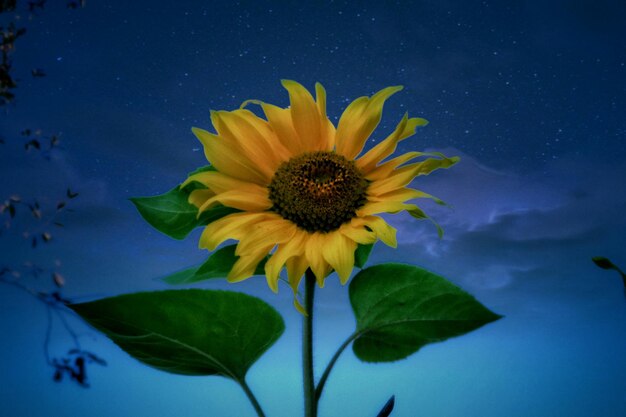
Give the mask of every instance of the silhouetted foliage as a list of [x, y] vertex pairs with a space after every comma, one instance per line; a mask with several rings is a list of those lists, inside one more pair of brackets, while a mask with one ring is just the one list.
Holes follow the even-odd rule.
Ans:
[[19, 133], [27, 140], [24, 143], [24, 149], [28, 151], [32, 150], [39, 151], [44, 158], [50, 160], [53, 150], [61, 147], [61, 142], [59, 133], [48, 136], [45, 135], [39, 130], [24, 129]]
[[15, 41], [26, 33], [26, 28], [17, 28], [12, 21], [7, 28], [0, 26], [0, 30], [2, 37], [0, 45], [0, 51], [2, 55], [0, 66], [0, 106], [10, 103], [15, 97], [12, 90], [16, 88], [17, 84], [11, 74], [12, 66], [11, 55], [15, 47]]
[[13, 11], [16, 7], [16, 0], [0, 0], [0, 13]]
[[[57, 259], [52, 266], [44, 266], [32, 261], [25, 262], [20, 265], [11, 265], [9, 259], [2, 258], [0, 266], [0, 283], [17, 288], [27, 293], [46, 306], [47, 316], [47, 327], [43, 342], [43, 350], [47, 364], [54, 368], [53, 379], [58, 382], [65, 379], [73, 381], [84, 387], [88, 387], [87, 368], [89, 364], [107, 365], [104, 360], [92, 352], [82, 349], [79, 338], [68, 320], [68, 316], [75, 317], [74, 313], [65, 306], [71, 302], [62, 292], [67, 280], [59, 271], [61, 264]], [[20, 231], [11, 235], [19, 243], [20, 235], [32, 250], [54, 243], [53, 229], [65, 226], [61, 220], [66, 213], [71, 211], [68, 204], [79, 195], [68, 187], [62, 197], [52, 202], [43, 196], [39, 197], [23, 198], [17, 194], [9, 196], [0, 205], [0, 237], [11, 229]], [[0, 65], [0, 106], [7, 105], [15, 99], [14, 90], [17, 86], [17, 80], [12, 73], [13, 68], [12, 55], [17, 40], [26, 33], [26, 28], [16, 26], [16, 22], [22, 22], [17, 11], [18, 3], [14, 0], [0, 0], [0, 13], [16, 11], [15, 20], [5, 27], [0, 26], [1, 39], [0, 50], [2, 55]], [[45, 135], [38, 129], [25, 128], [19, 133], [24, 141], [23, 145], [25, 152], [36, 152], [46, 160], [50, 160], [53, 150], [62, 148], [59, 134]], [[73, 347], [60, 357], [51, 357], [49, 349], [52, 332], [53, 322], [59, 322], [72, 339]], [[44, 10], [47, 0], [35, 0], [26, 2], [27, 10], [31, 15]], [[33, 68], [31, 72], [32, 77], [40, 78], [46, 75], [42, 68]], [[85, 1], [67, 3], [68, 8], [84, 7]], [[4, 138], [0, 138], [0, 145], [6, 142]], [[49, 278], [42, 282], [42, 276]]]
[[[13, 66], [11, 56], [15, 48], [15, 41], [26, 33], [26, 28], [16, 26], [15, 22], [11, 22], [7, 27], [0, 26], [0, 31], [2, 38], [0, 45], [1, 58], [0, 65], [0, 106], [4, 106], [14, 101], [15, 97], [13, 90], [17, 88], [17, 80], [12, 73]], [[35, 15], [39, 12], [44, 10], [47, 0], [34, 0], [26, 3], [28, 13]], [[17, 0], [0, 0], [0, 13], [11, 12], [16, 12], [17, 6]], [[76, 9], [84, 7], [87, 2], [84, 0], [78, 1], [69, 1], [65, 4], [68, 9]], [[36, 78], [43, 77], [46, 75], [44, 70], [40, 68], [31, 69], [31, 75]], [[16, 18], [15, 21], [21, 21]]]
[[[0, 269], [0, 282], [23, 290], [44, 304], [47, 310], [47, 327], [43, 344], [44, 355], [48, 365], [54, 368], [53, 379], [58, 382], [62, 381], [66, 377], [84, 387], [88, 387], [87, 374], [87, 365], [92, 364], [106, 366], [106, 361], [92, 352], [82, 349], [77, 335], [65, 316], [74, 314], [65, 306], [72, 302], [62, 294], [61, 289], [65, 284], [65, 279], [59, 272], [55, 271], [50, 273], [48, 269], [27, 261], [21, 268], [15, 269], [5, 266]], [[51, 357], [49, 349], [53, 323], [55, 316], [73, 340], [74, 347], [68, 350], [67, 354], [61, 357]], [[25, 280], [29, 275], [34, 278], [38, 278], [46, 272], [50, 274], [56, 289], [51, 291], [46, 291], [33, 288], [26, 284]]]
[[34, 249], [40, 243], [48, 243], [53, 239], [52, 226], [59, 228], [65, 227], [61, 220], [65, 212], [72, 212], [68, 206], [69, 200], [75, 199], [78, 194], [73, 192], [68, 188], [66, 192], [66, 198], [59, 198], [56, 203], [41, 203], [38, 199], [34, 198], [28, 201], [24, 201], [19, 195], [14, 195], [5, 200], [0, 206], [0, 214], [8, 214], [9, 218], [5, 222], [5, 229], [11, 228], [11, 220], [14, 219], [18, 212], [28, 212], [31, 217], [31, 221], [22, 231], [23, 238], [31, 241], [31, 245]]
[[57, 358], [52, 359], [52, 366], [56, 368], [53, 378], [55, 382], [61, 382], [65, 376], [76, 382], [83, 387], [89, 387], [87, 379], [87, 371], [86, 364], [94, 363], [105, 367], [107, 362], [91, 352], [77, 349], [68, 350], [67, 357]]

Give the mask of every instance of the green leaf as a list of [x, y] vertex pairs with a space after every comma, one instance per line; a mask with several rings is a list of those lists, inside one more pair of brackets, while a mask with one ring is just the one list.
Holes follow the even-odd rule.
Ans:
[[359, 244], [355, 252], [355, 266], [359, 268], [363, 268], [368, 259], [371, 252], [373, 248], [374, 244]]
[[230, 214], [237, 212], [239, 210], [223, 206], [217, 206], [202, 213], [201, 217], [197, 217], [198, 208], [188, 202], [188, 196], [191, 191], [188, 186], [183, 190], [178, 186], [164, 194], [150, 197], [143, 197], [131, 198], [131, 200], [136, 207], [143, 218], [152, 226], [156, 229], [165, 234], [176, 239], [183, 239], [196, 227], [204, 225]]
[[[205, 279], [221, 277], [226, 277], [236, 262], [240, 257], [234, 254], [237, 246], [237, 244], [226, 246], [214, 252], [205, 263], [200, 266], [196, 272], [196, 276], [201, 276], [201, 279]], [[263, 275], [265, 272], [264, 268], [267, 261], [267, 257], [258, 264], [253, 275]]]
[[353, 350], [358, 358], [367, 362], [388, 362], [405, 358], [429, 343], [440, 342], [452, 337], [459, 336], [474, 330], [501, 317], [487, 309], [470, 295], [445, 279], [423, 269], [408, 265], [389, 263], [363, 269], [353, 278], [349, 288], [350, 299], [357, 323], [357, 328], [354, 339]]
[[[195, 283], [201, 281], [216, 278], [225, 278], [228, 274], [239, 257], [235, 255], [236, 245], [228, 245], [214, 252], [205, 263], [198, 267], [190, 268], [184, 270], [168, 276], [163, 279], [166, 283], [174, 285]], [[264, 275], [264, 268], [267, 258], [260, 262], [255, 271], [254, 275]]]
[[191, 283], [199, 281], [199, 279], [195, 279], [195, 275], [199, 267], [190, 267], [185, 269], [166, 276], [162, 280], [167, 283], [172, 285], [183, 284]]
[[249, 368], [284, 332], [284, 322], [276, 310], [260, 299], [244, 294], [226, 291], [195, 290], [175, 290], [129, 294], [69, 306], [90, 324], [102, 332], [129, 354], [143, 363], [166, 372], [187, 375], [220, 375], [242, 382]]
[[201, 167], [200, 167], [188, 174], [188, 177], [202, 172], [213, 171], [217, 172], [217, 169], [212, 165], [206, 165]]

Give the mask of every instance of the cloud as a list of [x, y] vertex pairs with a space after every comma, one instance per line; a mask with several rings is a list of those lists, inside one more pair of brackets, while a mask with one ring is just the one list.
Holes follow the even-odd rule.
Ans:
[[[605, 161], [573, 157], [568, 157], [549, 166], [542, 172], [518, 174], [490, 170], [473, 157], [462, 155], [463, 163], [426, 181], [419, 180], [416, 186], [443, 198], [454, 206], [454, 210], [429, 206], [429, 212], [445, 226], [446, 234], [442, 241], [437, 238], [434, 227], [424, 222], [417, 222], [407, 216], [391, 220], [396, 225], [401, 222], [399, 238], [402, 243], [397, 254], [385, 253], [395, 259], [413, 263], [419, 259], [423, 266], [450, 277], [471, 292], [486, 293], [494, 291], [511, 295], [516, 291], [524, 294], [557, 291], [562, 297], [586, 298], [606, 282], [592, 280], [595, 273], [601, 273], [590, 261], [591, 256], [606, 255], [626, 265], [623, 253], [619, 253], [626, 231], [626, 191], [620, 184], [626, 176], [626, 163], [608, 165]], [[454, 151], [445, 151], [449, 154], [460, 154]]]

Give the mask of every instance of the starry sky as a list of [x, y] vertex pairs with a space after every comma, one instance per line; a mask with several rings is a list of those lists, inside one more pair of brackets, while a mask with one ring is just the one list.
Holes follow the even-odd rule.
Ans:
[[[27, 27], [12, 53], [16, 101], [0, 109], [0, 201], [18, 194], [24, 201], [41, 200], [43, 210], [51, 211], [69, 187], [80, 194], [60, 216], [65, 227], [54, 229], [54, 239], [33, 249], [21, 233], [32, 226], [32, 219], [19, 213], [0, 237], [1, 265], [17, 268], [28, 261], [59, 271], [67, 281], [63, 294], [79, 302], [122, 293], [169, 288], [158, 278], [201, 262], [207, 254], [197, 249], [198, 229], [182, 242], [173, 240], [152, 229], [139, 216], [128, 198], [164, 193], [206, 162], [190, 127], [210, 129], [209, 110], [231, 110], [252, 98], [287, 107], [289, 99], [279, 80], [294, 79], [311, 88], [319, 80], [327, 89], [329, 118], [335, 123], [350, 101], [394, 84], [405, 88], [389, 100], [370, 145], [386, 137], [405, 112], [431, 122], [399, 146], [399, 151], [435, 150], [462, 157], [456, 167], [420, 178], [413, 185], [448, 202], [449, 208], [425, 202], [422, 207], [446, 229], [442, 240], [432, 225], [403, 214], [386, 217], [398, 229], [399, 249], [376, 245], [370, 263], [405, 262], [424, 267], [451, 279], [504, 318], [466, 336], [428, 346], [404, 361], [382, 365], [361, 364], [348, 349], [337, 364], [320, 404], [320, 416], [374, 416], [392, 394], [397, 395], [394, 416], [624, 416], [626, 412], [626, 299], [618, 274], [595, 267], [590, 257], [605, 256], [626, 269], [626, 48], [626, 3], [611, 0], [350, 2], [221, 2], [140, 0], [131, 2], [88, 1], [83, 9], [68, 10], [63, 2], [50, 1], [32, 14], [23, 1], [16, 12], [0, 14], [1, 24]], [[218, 377], [192, 378], [166, 374], [140, 365], [104, 337], [71, 317], [82, 345], [107, 359], [108, 367], [89, 367], [89, 390], [68, 382], [55, 385], [41, 349], [46, 326], [46, 309], [25, 292], [0, 285], [0, 404], [9, 416], [133, 415], [252, 416], [254, 411], [235, 383]], [[194, 287], [242, 291], [264, 299], [282, 312], [288, 328], [280, 340], [250, 371], [249, 382], [269, 416], [294, 416], [301, 407], [299, 322], [287, 286], [275, 296], [259, 278], [232, 285], [217, 280]], [[332, 276], [317, 298], [316, 356], [319, 374], [340, 343], [355, 329], [346, 291]], [[27, 127], [42, 138], [60, 137], [60, 146], [48, 152], [24, 149]], [[63, 354], [71, 340], [57, 323], [51, 343], [51, 352]], [[34, 288], [51, 289], [47, 278], [24, 277]], [[30, 75], [35, 67], [44, 70], [45, 78]]]

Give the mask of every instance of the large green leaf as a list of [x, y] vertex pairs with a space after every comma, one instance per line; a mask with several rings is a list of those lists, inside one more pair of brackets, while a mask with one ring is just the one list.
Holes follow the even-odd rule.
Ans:
[[105, 334], [130, 355], [148, 365], [170, 373], [189, 375], [220, 375], [242, 382], [249, 367], [280, 337], [284, 330], [284, 323], [277, 311], [260, 299], [244, 294], [226, 291], [197, 290], [193, 289], [137, 293], [102, 299], [97, 301], [70, 305], [72, 309], [92, 325]]
[[402, 359], [417, 351], [426, 344], [443, 341], [449, 338], [462, 335], [502, 317], [487, 309], [470, 295], [445, 279], [423, 269], [408, 265], [389, 263], [363, 269], [353, 278], [349, 289], [350, 299], [357, 321], [357, 328], [354, 338], [353, 350], [358, 358], [367, 362], [386, 362]]
[[[182, 284], [188, 284], [215, 278], [225, 278], [228, 274], [239, 257], [235, 255], [235, 250], [237, 245], [228, 245], [214, 252], [201, 266], [189, 268], [166, 277], [163, 280], [169, 284], [175, 285]], [[260, 262], [255, 271], [254, 275], [264, 275], [264, 266], [267, 260], [267, 258]]]
[[183, 239], [196, 227], [208, 224], [229, 214], [237, 212], [239, 210], [223, 206], [217, 206], [204, 212], [198, 217], [198, 208], [188, 202], [188, 196], [194, 187], [186, 187], [182, 189], [178, 186], [168, 192], [157, 196], [130, 198], [143, 218], [152, 226], [156, 229], [165, 234], [176, 239]]

